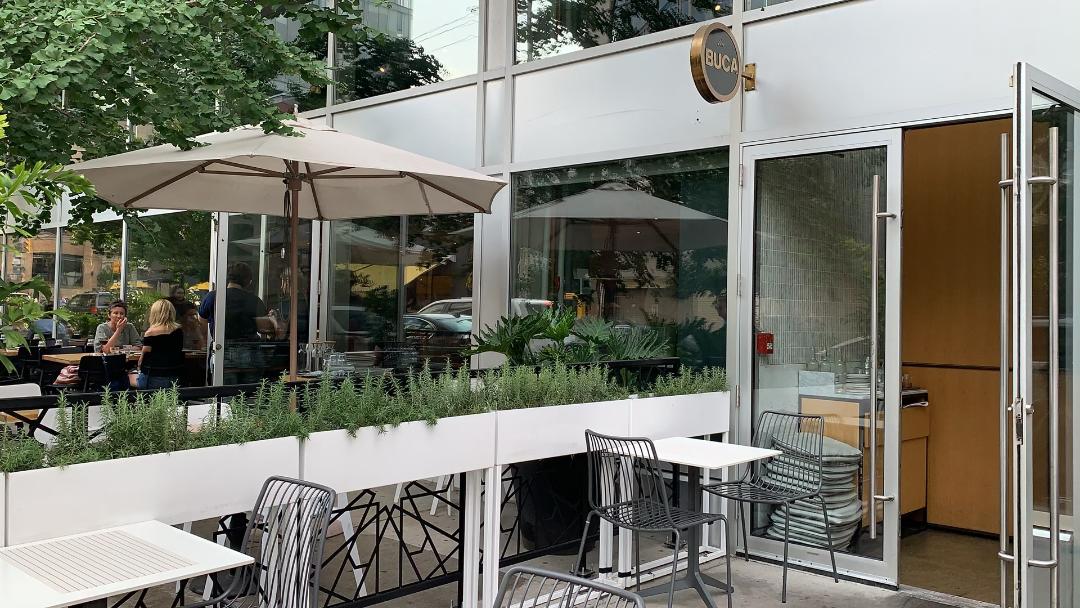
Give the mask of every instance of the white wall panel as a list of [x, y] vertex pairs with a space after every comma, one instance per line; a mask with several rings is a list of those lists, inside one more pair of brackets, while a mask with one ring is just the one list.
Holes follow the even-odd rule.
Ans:
[[493, 80], [485, 84], [486, 97], [485, 104], [484, 165], [488, 166], [500, 164], [505, 162], [506, 132], [507, 127], [506, 90], [503, 80]]
[[695, 91], [689, 68], [689, 37], [660, 45], [631, 50], [517, 76], [515, 92], [514, 137], [514, 162], [526, 162], [547, 158], [684, 142], [692, 147], [695, 140], [728, 134], [730, 105], [706, 103]]
[[473, 85], [340, 113], [334, 115], [334, 125], [336, 129], [464, 167], [474, 167], [476, 162], [476, 87]]
[[1080, 41], [1072, 30], [1080, 20], [1080, 3], [1073, 0], [950, 0], [876, 0], [846, 3], [746, 25], [743, 60], [756, 63], [758, 90], [745, 96], [745, 127], [749, 139], [790, 135], [1001, 110], [1011, 108], [1009, 77], [1013, 63], [1023, 59], [1067, 81], [1080, 82]]

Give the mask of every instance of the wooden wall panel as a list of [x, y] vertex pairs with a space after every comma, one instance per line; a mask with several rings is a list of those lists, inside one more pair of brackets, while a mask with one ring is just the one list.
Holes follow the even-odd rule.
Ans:
[[[928, 389], [930, 402], [927, 515], [929, 523], [994, 533], [998, 530], [998, 398], [1000, 266], [1000, 195], [997, 185], [1000, 168], [1000, 135], [1010, 130], [1009, 120], [993, 120], [905, 131], [903, 183], [902, 358], [905, 363], [932, 364], [940, 367], [904, 366], [915, 385]], [[941, 365], [987, 367], [992, 369], [952, 369]]]

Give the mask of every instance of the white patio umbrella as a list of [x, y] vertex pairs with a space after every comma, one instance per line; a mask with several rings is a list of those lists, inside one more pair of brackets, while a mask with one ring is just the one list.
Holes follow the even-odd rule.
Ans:
[[[163, 145], [70, 165], [94, 184], [98, 196], [122, 208], [196, 210], [275, 215], [286, 209], [290, 222], [290, 277], [299, 277], [296, 236], [299, 218], [323, 220], [414, 214], [489, 213], [494, 196], [505, 185], [503, 181], [436, 160], [340, 132], [302, 119], [285, 121], [298, 135], [265, 134], [261, 127], [249, 126], [195, 138], [200, 145], [189, 150]], [[290, 379], [296, 379], [297, 355], [297, 281], [290, 281]]]

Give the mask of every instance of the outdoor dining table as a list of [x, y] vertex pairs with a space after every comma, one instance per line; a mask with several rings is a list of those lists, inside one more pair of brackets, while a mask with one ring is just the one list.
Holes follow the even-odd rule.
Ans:
[[[101, 353], [87, 353], [71, 353], [45, 354], [41, 356], [42, 361], [64, 365], [78, 365], [84, 356], [102, 356]], [[206, 354], [204, 351], [197, 351], [187, 350], [183, 352], [186, 360], [205, 358]], [[133, 362], [138, 360], [141, 354], [140, 352], [127, 352], [127, 362]]]
[[24, 544], [0, 549], [0, 606], [24, 608], [55, 608], [78, 605], [252, 564], [252, 557], [193, 535], [158, 521], [147, 521], [141, 523]]
[[[776, 450], [692, 438], [674, 437], [654, 441], [658, 460], [687, 467], [688, 494], [693, 502], [690, 508], [702, 510], [701, 471], [706, 470], [723, 469], [773, 457], [782, 454]], [[690, 529], [687, 538], [687, 567], [684, 577], [676, 582], [676, 590], [694, 588], [708, 605], [712, 605], [704, 585], [727, 591], [729, 585], [700, 572], [701, 527]], [[664, 584], [637, 592], [644, 597], [668, 592], [669, 586]], [[728, 546], [725, 550], [732, 551], [733, 547]]]

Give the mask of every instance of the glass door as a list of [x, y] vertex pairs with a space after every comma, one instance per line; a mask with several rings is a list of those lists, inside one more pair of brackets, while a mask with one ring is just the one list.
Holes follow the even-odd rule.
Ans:
[[1003, 480], [1002, 499], [1006, 505], [1011, 498], [1011, 542], [1002, 537], [1003, 570], [1011, 567], [1013, 584], [1002, 587], [1002, 606], [1039, 607], [1080, 606], [1080, 596], [1076, 587], [1078, 562], [1074, 540], [1073, 497], [1080, 473], [1074, 460], [1080, 446], [1080, 418], [1073, 410], [1080, 401], [1080, 385], [1072, 357], [1080, 347], [1080, 330], [1074, 322], [1077, 290], [1074, 272], [1080, 260], [1076, 239], [1080, 225], [1076, 179], [1080, 165], [1078, 153], [1080, 92], [1026, 64], [1017, 64], [1014, 75], [1016, 102], [1011, 150], [1003, 144], [1003, 156], [1011, 156], [1012, 161], [1003, 160], [1003, 200], [1011, 214], [1011, 355], [1016, 364], [1007, 379], [1011, 397], [1003, 406], [1003, 462], [1010, 461], [1010, 475]]
[[822, 474], [828, 524], [817, 501], [799, 501], [788, 511], [764, 504], [751, 510], [749, 552], [766, 557], [783, 557], [785, 528], [790, 538], [789, 562], [831, 569], [828, 547], [831, 538], [839, 571], [895, 585], [897, 578], [898, 516], [900, 237], [900, 131], [893, 130], [743, 147], [739, 306], [741, 355], [739, 365], [741, 441], [748, 442], [763, 411], [821, 415], [825, 421], [826, 470]]

